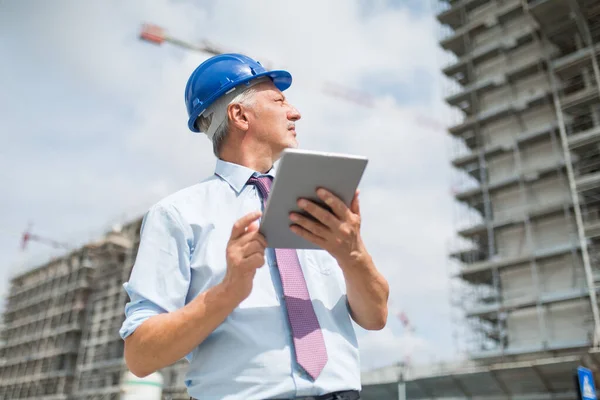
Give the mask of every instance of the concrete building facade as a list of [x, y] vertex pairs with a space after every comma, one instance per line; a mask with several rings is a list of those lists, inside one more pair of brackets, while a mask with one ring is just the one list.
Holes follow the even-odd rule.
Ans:
[[442, 71], [449, 81], [445, 100], [455, 111], [457, 117], [448, 130], [453, 140], [452, 164], [456, 172], [452, 187], [457, 204], [457, 238], [450, 251], [453, 286], [452, 304], [460, 311], [457, 334], [469, 360], [439, 369], [432, 365], [419, 372], [400, 366], [370, 372], [365, 377], [364, 399], [577, 399], [574, 375], [577, 366], [586, 366], [600, 376], [598, 296], [600, 267], [600, 0], [434, 0], [436, 15], [442, 29], [440, 44], [450, 58]]
[[456, 143], [452, 164], [459, 171], [453, 189], [461, 208], [458, 218], [460, 243], [450, 254], [457, 265], [454, 271], [459, 282], [455, 304], [462, 307], [469, 337], [468, 351], [471, 358], [487, 362], [514, 361], [579, 353], [597, 345], [598, 311], [596, 292], [600, 269], [600, 224], [600, 73], [598, 67], [600, 48], [600, 2], [593, 0], [459, 0], [439, 2], [438, 21], [446, 27], [446, 34], [439, 44], [454, 57], [442, 72], [457, 85], [446, 98], [447, 103], [459, 110], [462, 118], [448, 129]]
[[[99, 241], [90, 243], [72, 252], [13, 278], [7, 300], [1, 337], [4, 344], [0, 349], [0, 399], [58, 400], [118, 400], [122, 389], [121, 378], [127, 370], [123, 357], [123, 342], [118, 333], [124, 318], [124, 307], [128, 299], [122, 285], [130, 274], [139, 242], [139, 231], [141, 220], [137, 220], [116, 231], [110, 232]], [[163, 399], [189, 399], [184, 384], [184, 373], [187, 362], [183, 360], [160, 371], [164, 378]]]

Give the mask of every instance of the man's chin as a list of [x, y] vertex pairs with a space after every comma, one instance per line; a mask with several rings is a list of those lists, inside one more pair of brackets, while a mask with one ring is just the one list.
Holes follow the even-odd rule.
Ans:
[[298, 148], [298, 141], [295, 139], [293, 139], [284, 144], [284, 146], [282, 146], [282, 152], [286, 149], [291, 148], [289, 149], [294, 149]]
[[281, 150], [276, 156], [276, 160], [278, 160], [282, 155], [284, 150], [287, 149], [294, 149], [298, 148], [298, 143], [295, 139], [291, 142], [286, 144], [287, 145], [282, 146]]

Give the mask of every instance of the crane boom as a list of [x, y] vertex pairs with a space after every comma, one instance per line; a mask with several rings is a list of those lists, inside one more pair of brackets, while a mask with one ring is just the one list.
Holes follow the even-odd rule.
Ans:
[[[144, 23], [140, 32], [140, 39], [156, 45], [162, 45], [165, 41], [181, 48], [197, 52], [201, 52], [213, 55], [217, 55], [229, 52], [225, 49], [204, 40], [199, 44], [195, 44], [170, 36], [165, 29], [157, 25], [148, 23]], [[374, 108], [376, 104], [375, 99], [372, 95], [363, 91], [356, 90], [337, 83], [327, 82], [320, 86], [320, 91], [327, 95], [347, 101], [363, 107]], [[414, 118], [414, 122], [429, 129], [437, 131], [444, 131], [446, 127], [442, 123], [430, 117], [421, 114]], [[267, 61], [262, 64], [269, 70], [271, 63]]]

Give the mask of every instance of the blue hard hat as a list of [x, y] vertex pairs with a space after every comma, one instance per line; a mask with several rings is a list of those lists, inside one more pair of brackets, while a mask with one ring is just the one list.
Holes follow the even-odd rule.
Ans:
[[189, 129], [194, 132], [199, 132], [196, 123], [198, 116], [223, 94], [235, 87], [260, 77], [268, 76], [279, 90], [283, 91], [290, 87], [293, 78], [290, 73], [282, 70], [268, 71], [258, 62], [242, 54], [229, 53], [217, 55], [201, 63], [193, 72], [187, 82], [185, 92], [185, 101], [189, 119], [188, 124]]

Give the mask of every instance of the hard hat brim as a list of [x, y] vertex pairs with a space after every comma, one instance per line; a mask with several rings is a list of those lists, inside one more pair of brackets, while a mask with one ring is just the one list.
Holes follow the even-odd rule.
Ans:
[[244, 84], [248, 82], [265, 76], [269, 77], [280, 91], [284, 91], [290, 87], [292, 82], [292, 77], [289, 72], [282, 70], [276, 70], [272, 71], [266, 71], [231, 83], [222, 87], [209, 98], [195, 109], [188, 121], [188, 126], [191, 131], [198, 133], [199, 131], [196, 126], [196, 121], [201, 113], [209, 107], [219, 97], [233, 88]]

